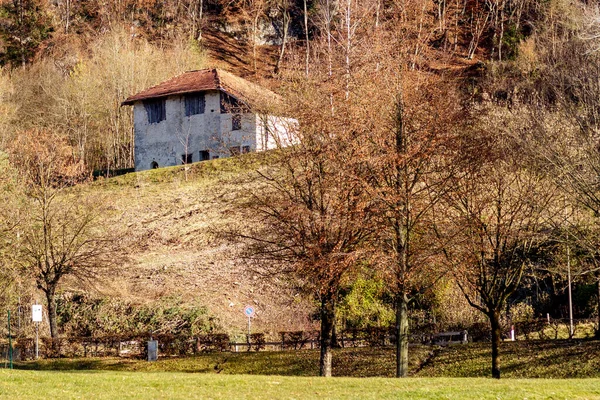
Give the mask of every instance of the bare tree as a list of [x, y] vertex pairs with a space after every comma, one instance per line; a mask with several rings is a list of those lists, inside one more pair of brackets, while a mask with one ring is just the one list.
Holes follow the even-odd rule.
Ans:
[[329, 105], [329, 91], [311, 82], [307, 84], [303, 70], [302, 78], [293, 88], [290, 114], [298, 117], [300, 129], [296, 133], [296, 144], [292, 147], [279, 150], [269, 156], [270, 166], [259, 169], [252, 179], [254, 189], [240, 209], [251, 223], [235, 234], [246, 241], [249, 256], [265, 273], [290, 277], [303, 292], [317, 301], [321, 327], [320, 344], [321, 351], [319, 371], [322, 376], [331, 376], [332, 344], [336, 307], [342, 289], [351, 278], [358, 261], [363, 257], [363, 247], [371, 231], [365, 221], [366, 210], [370, 203], [359, 183], [346, 172], [358, 163], [357, 148], [344, 139], [345, 129], [348, 125], [348, 116], [343, 113], [334, 119], [321, 111]]
[[[377, 115], [375, 109], [387, 110], [377, 118], [372, 130], [367, 130], [364, 142], [369, 148], [368, 155], [365, 159], [366, 168], [362, 169], [366, 189], [372, 197], [375, 204], [371, 218], [378, 226], [376, 257], [386, 274], [390, 289], [395, 297], [396, 320], [395, 333], [397, 338], [396, 357], [396, 377], [406, 377], [408, 372], [408, 346], [409, 330], [408, 307], [413, 299], [413, 295], [427, 288], [440, 275], [432, 269], [440, 252], [436, 245], [434, 207], [447, 190], [456, 165], [454, 157], [455, 127], [461, 119], [459, 100], [442, 80], [423, 81], [415, 74], [407, 73], [395, 82], [384, 77], [394, 76], [384, 69], [378, 71], [382, 80], [376, 84], [395, 88], [389, 96], [381, 95], [381, 103], [375, 103], [371, 118]], [[435, 95], [441, 86], [445, 88], [444, 95]]]
[[[600, 212], [600, 194], [599, 190], [600, 158], [598, 151], [598, 133], [600, 129], [600, 59], [598, 35], [598, 7], [593, 5], [572, 8], [573, 13], [564, 18], [548, 17], [548, 27], [536, 39], [545, 78], [540, 86], [535, 89], [534, 102], [523, 110], [527, 123], [527, 128], [521, 136], [523, 146], [528, 152], [528, 158], [540, 168], [550, 171], [555, 185], [566, 198], [565, 208], [569, 208], [575, 215], [584, 214], [584, 218], [562, 221], [560, 228], [569, 234], [572, 245], [585, 250], [583, 269], [577, 273], [594, 276], [600, 294], [600, 275], [597, 268], [597, 252], [598, 216]], [[595, 332], [600, 336], [600, 318]], [[596, 307], [600, 310], [600, 296]]]
[[447, 220], [454, 226], [455, 242], [446, 248], [446, 254], [451, 261], [457, 282], [470, 305], [485, 314], [489, 319], [492, 335], [492, 376], [500, 379], [499, 348], [501, 337], [501, 314], [509, 297], [517, 289], [526, 268], [542, 259], [549, 234], [549, 221], [557, 209], [554, 203], [558, 195], [542, 172], [527, 168], [522, 162], [520, 150], [508, 136], [502, 134], [484, 135], [479, 131], [476, 145], [468, 143], [468, 153], [479, 155], [453, 182], [454, 190], [447, 195]]
[[288, 40], [289, 28], [291, 20], [291, 12], [292, 2], [289, 0], [277, 0], [277, 8], [281, 17], [281, 41], [279, 55], [276, 64], [274, 73], [279, 73], [282, 63], [284, 59], [286, 47]]
[[19, 228], [22, 218], [19, 212], [23, 198], [22, 188], [19, 182], [16, 170], [11, 166], [5, 153], [0, 152], [0, 202], [2, 206], [0, 210], [0, 284], [3, 288], [0, 298], [0, 305], [5, 305], [17, 295], [13, 290], [17, 275], [15, 266], [17, 262], [15, 248], [18, 241], [19, 233]]
[[309, 32], [308, 23], [308, 17], [307, 0], [303, 0], [303, 11], [304, 19], [305, 41], [305, 64], [306, 62], [305, 69], [306, 75], [308, 78], [309, 72], [310, 50]]
[[19, 245], [19, 262], [26, 275], [33, 278], [37, 286], [46, 295], [51, 336], [55, 339], [58, 335], [56, 301], [56, 292], [64, 280], [69, 277], [82, 282], [92, 282], [101, 270], [113, 266], [119, 262], [119, 241], [108, 233], [101, 222], [102, 209], [99, 203], [84, 197], [80, 194], [68, 189], [72, 185], [82, 179], [82, 165], [73, 163], [72, 150], [59, 136], [40, 130], [24, 133], [13, 146], [12, 158], [15, 164], [26, 178], [28, 200], [25, 209], [25, 223], [21, 225], [22, 235]]
[[250, 23], [251, 29], [252, 56], [254, 73], [257, 74], [258, 70], [257, 62], [258, 58], [259, 32], [261, 19], [265, 17], [265, 12], [267, 8], [267, 0], [245, 0], [242, 4], [242, 11], [244, 14], [246, 21]]
[[189, 20], [190, 28], [189, 34], [191, 39], [200, 42], [202, 39], [202, 27], [204, 11], [204, 0], [188, 0], [185, 4]]

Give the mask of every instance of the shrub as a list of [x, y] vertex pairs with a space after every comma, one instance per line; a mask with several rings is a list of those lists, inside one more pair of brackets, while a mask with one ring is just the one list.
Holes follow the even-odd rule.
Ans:
[[182, 335], [193, 336], [214, 331], [218, 328], [216, 319], [208, 314], [207, 308], [199, 304], [183, 304], [178, 297], [167, 297], [148, 304], [137, 304], [129, 301], [106, 298], [94, 298], [89, 295], [66, 293], [59, 298], [57, 305], [59, 329], [64, 336], [78, 336], [84, 337], [93, 336], [124, 335], [128, 336], [140, 334], [149, 335]]

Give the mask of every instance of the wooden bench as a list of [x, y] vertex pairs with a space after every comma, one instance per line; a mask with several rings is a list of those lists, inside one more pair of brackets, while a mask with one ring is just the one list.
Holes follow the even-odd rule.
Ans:
[[433, 335], [432, 339], [432, 343], [438, 345], [460, 344], [464, 344], [468, 342], [468, 333], [465, 329], [465, 331], [445, 332], [441, 332]]

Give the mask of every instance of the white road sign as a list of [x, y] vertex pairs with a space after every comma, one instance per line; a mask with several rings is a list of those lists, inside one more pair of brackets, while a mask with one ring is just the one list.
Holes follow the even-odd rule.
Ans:
[[32, 321], [35, 322], [42, 322], [42, 305], [32, 305]]

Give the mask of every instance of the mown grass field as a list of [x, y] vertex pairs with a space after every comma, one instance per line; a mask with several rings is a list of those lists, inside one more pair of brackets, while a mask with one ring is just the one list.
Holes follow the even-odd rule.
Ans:
[[452, 399], [600, 399], [600, 379], [576, 380], [494, 380], [482, 378], [409, 378], [405, 379], [383, 378], [330, 378], [234, 375], [151, 372], [142, 373], [105, 371], [67, 372], [0, 370], [0, 398], [29, 399], [230, 399]]
[[[193, 357], [159, 358], [159, 361], [150, 363], [142, 360], [119, 358], [90, 358], [41, 360], [16, 363], [16, 368], [34, 370], [52, 370], [57, 371], [84, 370], [136, 372], [175, 372], [221, 374], [295, 376], [309, 377], [318, 375], [319, 350], [301, 350], [277, 352], [210, 353]], [[600, 340], [556, 340], [552, 341], [506, 342], [501, 345], [501, 365], [502, 377], [514, 379], [523, 378], [593, 378], [600, 379]], [[445, 347], [429, 346], [412, 346], [409, 353], [410, 375], [414, 377], [473, 378], [478, 377], [485, 378], [490, 375], [491, 352], [489, 343], [473, 343], [465, 345], [457, 345]], [[333, 375], [341, 377], [393, 377], [395, 369], [394, 349], [390, 348], [335, 349], [333, 360]]]
[[394, 379], [394, 352], [392, 348], [375, 349], [363, 348], [334, 350], [333, 379], [317, 378], [319, 350], [273, 352], [213, 353], [181, 358], [162, 358], [152, 364], [143, 360], [116, 358], [88, 358], [29, 361], [17, 363], [14, 370], [0, 369], [0, 398], [35, 399], [181, 399], [437, 399], [600, 399], [600, 342], [595, 340], [503, 342], [501, 364], [504, 379], [499, 381], [488, 378], [490, 367], [489, 343], [475, 343], [445, 347], [425, 346], [410, 347], [410, 378]]

